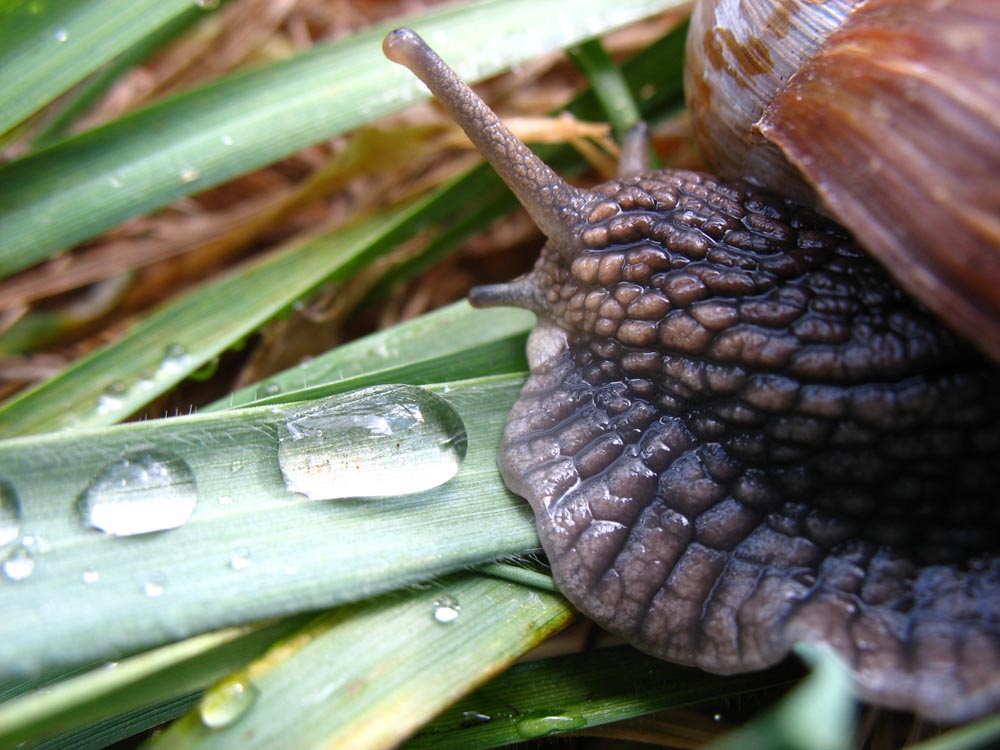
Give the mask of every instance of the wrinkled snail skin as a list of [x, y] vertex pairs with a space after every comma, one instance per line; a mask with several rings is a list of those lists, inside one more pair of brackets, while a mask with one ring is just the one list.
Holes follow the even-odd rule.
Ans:
[[386, 53], [418, 74], [507, 181], [549, 238], [533, 271], [511, 283], [473, 289], [473, 304], [526, 306], [539, 316], [528, 343], [530, 376], [509, 416], [498, 461], [506, 484], [532, 504], [540, 537], [560, 589], [582, 612], [641, 649], [661, 657], [723, 674], [761, 668], [781, 660], [799, 639], [827, 645], [844, 658], [864, 699], [946, 721], [961, 721], [1000, 705], [1000, 505], [995, 502], [1000, 473], [1000, 378], [991, 364], [898, 288], [841, 228], [807, 209], [744, 182], [720, 182], [703, 173], [663, 170], [628, 175], [585, 192], [568, 186], [543, 166], [413, 32], [401, 29], [386, 38]]

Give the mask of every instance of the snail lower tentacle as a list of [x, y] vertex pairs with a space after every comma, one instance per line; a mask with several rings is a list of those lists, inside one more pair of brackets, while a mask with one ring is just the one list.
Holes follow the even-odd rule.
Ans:
[[[498, 462], [507, 486], [532, 504], [540, 538], [561, 591], [593, 620], [654, 655], [722, 673], [761, 668], [781, 660], [799, 639], [825, 644], [845, 658], [863, 698], [945, 720], [963, 720], [1000, 706], [1000, 504], [1000, 377], [994, 367], [897, 287], [886, 272], [858, 248], [845, 230], [802, 207], [741, 182], [722, 183], [703, 173], [662, 170], [622, 177], [575, 196], [531, 273], [512, 283], [472, 291], [475, 304], [521, 304], [539, 315], [528, 345], [531, 374], [508, 419]], [[484, 104], [471, 122], [444, 100], [465, 129], [483, 127]], [[479, 101], [470, 90], [459, 88], [450, 96]]]

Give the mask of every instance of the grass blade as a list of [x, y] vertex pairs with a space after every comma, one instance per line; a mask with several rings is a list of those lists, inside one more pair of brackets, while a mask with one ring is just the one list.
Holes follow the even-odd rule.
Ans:
[[[288, 417], [267, 407], [123, 425], [99, 431], [78, 431], [8, 441], [0, 445], [0, 475], [20, 498], [22, 535], [2, 569], [7, 579], [0, 591], [5, 616], [0, 619], [0, 664], [5, 672], [38, 673], [115, 658], [206, 631], [358, 599], [456, 569], [537, 547], [534, 525], [527, 507], [504, 488], [494, 466], [501, 426], [521, 384], [520, 376], [438, 385], [463, 421], [468, 435], [468, 453], [457, 476], [438, 488], [394, 499], [312, 501], [288, 492], [278, 463], [276, 431]], [[185, 462], [191, 475], [180, 472], [188, 520], [170, 514], [159, 532], [115, 536], [84, 525], [93, 518], [78, 507], [77, 499], [106, 468], [136, 452], [152, 452]], [[352, 404], [357, 394], [350, 394], [333, 403]], [[193, 513], [189, 493], [197, 493]]]
[[142, 39], [179, 16], [192, 10], [192, 0], [61, 0], [57, 2], [42, 1], [5, 3], [0, 9], [0, 133], [6, 133], [27, 117]]
[[[398, 593], [331, 612], [214, 690], [221, 692], [238, 680], [255, 699], [231, 710], [226, 696], [207, 694], [198, 710], [181, 719], [147, 745], [148, 750], [180, 747], [217, 750], [286, 747], [349, 750], [376, 750], [393, 747], [448, 705], [570, 621], [571, 609], [559, 596], [476, 575], [468, 574], [436, 582], [420, 592]], [[216, 722], [211, 719], [223, 711], [228, 721]], [[442, 608], [449, 608], [451, 620], [440, 616]]]
[[[0, 168], [0, 276], [8, 275], [123, 221], [276, 160], [310, 144], [351, 129], [397, 109], [421, 96], [422, 88], [411, 75], [382, 57], [380, 40], [393, 24], [384, 24], [341, 42], [320, 46], [282, 63], [233, 77], [178, 96]], [[428, 36], [465, 79], [476, 80], [506, 67], [677, 4], [676, 0], [581, 0], [570, 15], [558, 0], [494, 0], [435, 12], [407, 20]], [[527, 22], [537, 33], [523, 34]]]

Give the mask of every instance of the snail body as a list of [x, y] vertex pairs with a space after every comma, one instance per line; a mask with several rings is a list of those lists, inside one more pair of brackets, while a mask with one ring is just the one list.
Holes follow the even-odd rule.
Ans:
[[778, 662], [799, 639], [825, 644], [845, 658], [863, 698], [940, 719], [963, 720], [1000, 704], [1000, 507], [994, 502], [1000, 475], [1000, 378], [993, 366], [924, 307], [914, 303], [842, 228], [812, 210], [742, 180], [723, 182], [707, 174], [625, 165], [621, 177], [586, 191], [568, 185], [515, 138], [479, 98], [412, 32], [401, 28], [387, 37], [383, 49], [424, 81], [504, 179], [548, 238], [534, 270], [510, 283], [476, 288], [469, 296], [473, 304], [526, 306], [539, 316], [527, 346], [531, 373], [508, 419], [497, 464], [508, 487], [531, 504], [556, 584], [583, 613], [652, 655], [722, 673], [758, 669]]

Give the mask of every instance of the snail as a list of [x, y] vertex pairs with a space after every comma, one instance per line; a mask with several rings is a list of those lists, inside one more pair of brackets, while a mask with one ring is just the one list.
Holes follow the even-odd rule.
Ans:
[[945, 721], [963, 721], [1000, 705], [1000, 505], [995, 502], [1000, 474], [1000, 376], [992, 363], [910, 296], [838, 225], [815, 210], [742, 179], [724, 181], [700, 172], [648, 169], [643, 129], [630, 132], [618, 178], [586, 191], [567, 184], [508, 131], [494, 114], [413, 31], [399, 28], [384, 40], [385, 55], [413, 71], [437, 97], [522, 203], [548, 240], [533, 270], [509, 283], [473, 288], [472, 304], [524, 306], [538, 316], [528, 341], [529, 377], [508, 418], [497, 462], [507, 487], [530, 503], [557, 586], [582, 613], [651, 655], [721, 673], [757, 670], [781, 661], [796, 641], [813, 641], [841, 655], [863, 699]]

